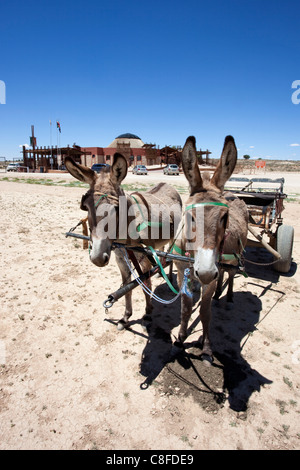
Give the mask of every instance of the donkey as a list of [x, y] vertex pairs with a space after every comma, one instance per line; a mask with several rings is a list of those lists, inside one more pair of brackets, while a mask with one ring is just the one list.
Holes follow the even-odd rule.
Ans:
[[[77, 163], [70, 157], [66, 157], [65, 165], [70, 174], [77, 179], [89, 184], [89, 189], [81, 201], [81, 209], [88, 211], [88, 222], [90, 231], [91, 243], [90, 259], [97, 267], [104, 267], [109, 263], [113, 242], [119, 241], [127, 246], [135, 246], [142, 244], [149, 246], [156, 250], [161, 248], [166, 244], [173, 241], [177, 226], [180, 222], [182, 215], [182, 202], [179, 194], [172, 186], [162, 182], [150, 190], [142, 194], [135, 192], [131, 194], [125, 193], [120, 184], [127, 175], [127, 162], [124, 156], [115, 152], [112, 166], [105, 169], [98, 174], [89, 168]], [[115, 249], [116, 260], [120, 270], [123, 284], [130, 280], [131, 274], [121, 249]], [[132, 291], [125, 294], [125, 313], [118, 323], [118, 329], [121, 330], [127, 326], [132, 313]], [[137, 266], [142, 273], [148, 271], [152, 266], [150, 260], [139, 253], [134, 260], [141, 264]], [[103, 233], [104, 213], [107, 213], [107, 220], [115, 218], [116, 233]], [[153, 308], [150, 296], [145, 293], [146, 301], [145, 313], [143, 320], [151, 320], [151, 312]], [[151, 282], [150, 277], [147, 282], [147, 287], [151, 290]], [[167, 226], [165, 231], [163, 221]], [[98, 229], [102, 223], [102, 230]], [[122, 237], [119, 231], [123, 231]]]
[[[237, 151], [233, 137], [226, 136], [221, 157], [213, 175], [210, 180], [209, 175], [201, 176], [197, 162], [195, 137], [191, 136], [187, 139], [183, 149], [182, 158], [182, 167], [190, 186], [190, 195], [185, 206], [185, 224], [192, 226], [193, 231], [188, 234], [186, 229], [181, 239], [175, 243], [181, 251], [186, 252], [194, 258], [193, 277], [201, 283], [202, 289], [202, 295], [200, 311], [200, 318], [203, 326], [202, 347], [202, 357], [209, 365], [213, 358], [209, 337], [209, 329], [211, 314], [211, 299], [216, 289], [219, 273], [218, 264], [223, 254], [236, 254], [237, 258], [246, 246], [248, 226], [248, 212], [246, 204], [239, 199], [227, 200], [224, 193], [224, 185], [233, 172], [236, 164], [237, 156]], [[175, 344], [182, 346], [187, 336], [187, 327], [192, 311], [193, 300], [191, 292], [184, 290], [181, 295], [181, 322], [178, 340]], [[178, 273], [178, 285], [182, 285], [184, 271], [187, 263], [176, 262]], [[230, 289], [229, 298], [232, 294], [233, 274], [231, 270], [230, 275]], [[202, 215], [201, 224], [199, 221], [197, 211]]]

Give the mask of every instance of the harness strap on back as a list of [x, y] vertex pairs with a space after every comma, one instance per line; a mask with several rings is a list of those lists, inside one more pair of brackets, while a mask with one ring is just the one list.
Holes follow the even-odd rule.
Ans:
[[[143, 220], [138, 226], [136, 230], [139, 232], [148, 227], [162, 227], [162, 222], [157, 222], [153, 221], [151, 222], [146, 219], [137, 199], [131, 193], [130, 198], [131, 196], [137, 205]], [[139, 195], [145, 204], [146, 206], [146, 202], [143, 197], [139, 194]]]

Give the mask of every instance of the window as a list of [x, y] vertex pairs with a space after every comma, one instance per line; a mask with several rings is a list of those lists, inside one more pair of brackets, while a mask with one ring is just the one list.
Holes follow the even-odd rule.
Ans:
[[106, 155], [106, 161], [110, 161], [111, 156], [110, 155]]
[[137, 157], [137, 161], [141, 161], [141, 156], [139, 154]]

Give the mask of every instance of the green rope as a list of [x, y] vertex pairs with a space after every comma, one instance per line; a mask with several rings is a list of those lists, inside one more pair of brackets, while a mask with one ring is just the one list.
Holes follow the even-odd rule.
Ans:
[[190, 210], [197, 207], [208, 205], [223, 206], [228, 208], [229, 207], [228, 205], [224, 203], [214, 202], [201, 202], [203, 203], [198, 203], [192, 204], [186, 207], [185, 210], [186, 211]]
[[95, 207], [96, 209], [99, 204], [102, 198], [109, 196], [107, 194], [103, 194], [98, 200], [95, 204]]
[[165, 272], [157, 255], [154, 249], [150, 246], [149, 247], [149, 248], [151, 251], [156, 262], [160, 269], [162, 275], [168, 285], [172, 291], [176, 294], [178, 294], [178, 292], [173, 286], [169, 280]]
[[173, 245], [170, 250], [170, 254], [171, 253], [174, 251], [183, 256], [185, 256], [185, 254], [186, 252], [181, 249], [181, 248], [174, 244]]

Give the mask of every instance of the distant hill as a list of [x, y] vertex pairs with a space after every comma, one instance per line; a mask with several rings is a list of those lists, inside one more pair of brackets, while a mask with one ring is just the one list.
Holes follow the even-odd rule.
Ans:
[[[265, 172], [274, 172], [278, 173], [283, 172], [300, 172], [300, 161], [276, 160], [267, 159], [263, 161], [267, 162], [266, 163]], [[244, 171], [250, 172], [251, 169], [255, 169], [255, 159], [243, 160], [245, 159], [238, 159], [237, 164], [235, 169], [235, 173], [240, 173]], [[218, 159], [209, 159], [213, 166], [217, 165]], [[263, 171], [265, 170], [260, 170]]]

